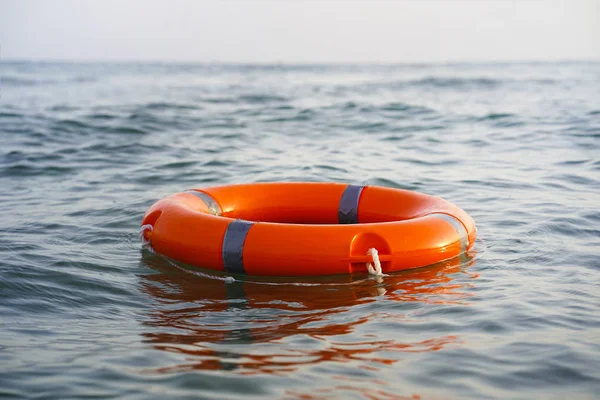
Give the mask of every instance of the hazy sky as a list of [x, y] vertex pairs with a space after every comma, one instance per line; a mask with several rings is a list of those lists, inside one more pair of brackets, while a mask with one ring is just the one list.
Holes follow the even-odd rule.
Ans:
[[0, 42], [3, 59], [135, 60], [253, 62], [387, 62], [600, 59], [600, 0], [399, 0], [377, 1], [313, 0], [243, 1], [223, 0], [138, 0], [134, 1], [110, 0], [0, 0]]

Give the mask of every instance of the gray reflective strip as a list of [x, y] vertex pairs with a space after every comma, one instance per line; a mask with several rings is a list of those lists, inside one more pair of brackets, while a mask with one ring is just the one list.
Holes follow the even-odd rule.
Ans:
[[225, 270], [230, 273], [246, 274], [243, 263], [243, 249], [245, 240], [248, 232], [254, 223], [243, 220], [233, 220], [228, 226], [224, 238], [222, 248], [222, 254]]
[[213, 197], [206, 193], [193, 190], [189, 190], [185, 192], [192, 194], [200, 199], [205, 203], [208, 208], [210, 213], [213, 215], [221, 216], [222, 212], [221, 208]]
[[353, 185], [349, 185], [344, 191], [340, 200], [338, 211], [338, 220], [340, 224], [353, 224], [358, 223], [358, 209], [359, 199], [364, 186]]
[[429, 215], [442, 219], [450, 224], [455, 229], [459, 236], [460, 240], [460, 245], [461, 253], [466, 252], [468, 245], [468, 235], [466, 230], [464, 226], [457, 218], [447, 214], [439, 213], [434, 213]]

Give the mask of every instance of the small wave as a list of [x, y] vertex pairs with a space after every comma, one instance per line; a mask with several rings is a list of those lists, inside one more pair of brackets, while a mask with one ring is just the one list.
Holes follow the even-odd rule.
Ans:
[[153, 122], [158, 120], [154, 115], [143, 110], [141, 111], [134, 111], [126, 118], [133, 121], [142, 123], [147, 122]]
[[484, 147], [490, 146], [492, 144], [487, 140], [478, 138], [476, 139], [471, 139], [464, 141], [464, 144], [467, 144], [473, 147], [473, 148]]
[[376, 177], [365, 182], [369, 185], [373, 185], [389, 187], [402, 189], [409, 190], [418, 190], [421, 183], [417, 183], [413, 182], [408, 184], [405, 180], [401, 183], [396, 181], [382, 177]]
[[419, 165], [428, 167], [441, 166], [450, 166], [460, 164], [462, 160], [454, 159], [439, 159], [435, 161], [431, 160], [412, 158], [404, 157], [395, 158], [395, 161], [404, 162], [413, 165]]
[[135, 143], [123, 145], [113, 145], [106, 143], [98, 143], [84, 147], [75, 149], [71, 148], [64, 149], [60, 151], [62, 153], [67, 152], [74, 153], [81, 152], [93, 154], [98, 153], [100, 154], [115, 155], [119, 154], [136, 155], [150, 154], [164, 149], [164, 146], [154, 146], [145, 144]]
[[388, 125], [386, 123], [382, 122], [362, 122], [360, 123], [351, 125], [349, 128], [353, 130], [368, 132], [380, 132], [380, 131], [388, 129]]
[[94, 113], [86, 115], [86, 118], [94, 120], [112, 120], [118, 118], [118, 116], [113, 114], [103, 113]]
[[261, 94], [254, 94], [252, 95], [242, 95], [238, 97], [238, 100], [242, 102], [255, 104], [259, 104], [277, 102], [284, 102], [289, 100], [284, 97], [275, 95]]
[[436, 113], [436, 111], [430, 108], [423, 106], [397, 102], [386, 103], [381, 105], [362, 105], [352, 102], [347, 102], [335, 107], [344, 110], [354, 110], [358, 108], [361, 113], [368, 113], [383, 114], [387, 117], [397, 117], [395, 116], [405, 117]]
[[236, 102], [236, 99], [235, 99], [231, 97], [209, 97], [205, 98], [202, 98], [201, 101], [206, 103], [217, 104], [232, 104]]
[[494, 120], [503, 119], [513, 117], [516, 115], [509, 113], [490, 113], [478, 119], [479, 121]]
[[499, 85], [503, 82], [497, 79], [483, 78], [464, 78], [442, 77], [427, 77], [419, 80], [411, 81], [410, 84], [416, 86], [430, 86], [438, 88], [458, 88], [467, 86], [486, 87], [491, 88]]
[[54, 84], [58, 82], [56, 80], [46, 79], [39, 79], [29, 78], [10, 76], [2, 76], [0, 81], [2, 85], [9, 86], [32, 86], [50, 84]]
[[334, 166], [334, 165], [321, 164], [318, 164], [311, 167], [313, 168], [325, 171], [340, 172], [347, 173], [349, 169]]
[[565, 131], [569, 136], [583, 138], [592, 138], [596, 139], [600, 138], [600, 128], [595, 127], [591, 126], [592, 127], [586, 126], [576, 126], [566, 129]]
[[483, 116], [475, 117], [466, 117], [466, 121], [470, 121], [488, 123], [496, 127], [504, 128], [520, 126], [525, 125], [525, 123], [518, 115], [510, 113], [489, 113]]
[[164, 164], [158, 167], [158, 168], [163, 169], [186, 169], [194, 166], [198, 164], [198, 162], [196, 161], [180, 161], [178, 162], [173, 162]]
[[358, 104], [354, 102], [350, 101], [351, 102], [346, 102], [342, 104], [340, 108], [345, 109], [352, 110], [357, 108], [358, 106]]
[[166, 110], [198, 110], [202, 108], [197, 105], [193, 104], [181, 103], [153, 102], [155, 103], [149, 103], [142, 107], [151, 110], [163, 111]]
[[66, 105], [62, 104], [64, 105], [58, 105], [52, 106], [48, 108], [48, 111], [53, 112], [66, 112], [77, 111], [78, 109], [78, 107], [77, 107]]
[[358, 91], [366, 93], [371, 93], [376, 90], [395, 91], [402, 91], [408, 89], [412, 89], [427, 90], [432, 89], [443, 90], [473, 90], [480, 89], [484, 90], [495, 89], [507, 82], [499, 79], [482, 78], [438, 77], [434, 76], [409, 80], [400, 80], [369, 82], [348, 86], [344, 85], [337, 88], [342, 92], [349, 91]]
[[287, 97], [275, 95], [267, 94], [243, 94], [235, 97], [230, 96], [212, 97], [203, 97], [197, 100], [204, 103], [215, 104], [271, 104], [284, 103], [290, 101]]
[[446, 129], [447, 127], [443, 125], [429, 124], [424, 125], [415, 125], [399, 126], [389, 129], [390, 132], [397, 133], [402, 133], [409, 132], [409, 133], [440, 130]]
[[570, 160], [560, 161], [555, 164], [558, 166], [579, 166], [590, 162], [592, 160], [590, 159], [578, 159], [576, 160]]
[[92, 124], [87, 123], [80, 119], [61, 119], [55, 120], [51, 123], [51, 129], [54, 134], [52, 135], [52, 139], [60, 138], [63, 134], [70, 135], [74, 134], [77, 135], [87, 135], [92, 133], [99, 128]]
[[582, 175], [568, 174], [554, 174], [549, 176], [548, 175], [548, 179], [554, 182], [558, 181], [563, 183], [567, 185], [573, 185], [571, 184], [580, 185], [586, 187], [597, 187], [599, 182], [595, 179], [586, 177]]
[[140, 127], [130, 126], [117, 126], [119, 127], [114, 127], [106, 129], [105, 128], [105, 132], [110, 133], [116, 134], [135, 135], [143, 135], [148, 133], [148, 131], [147, 130]]
[[41, 175], [46, 176], [58, 176], [67, 175], [73, 173], [74, 169], [69, 167], [40, 165], [39, 166], [27, 164], [16, 164], [0, 169], [0, 176], [13, 177], [28, 177]]
[[381, 110], [386, 111], [394, 111], [407, 112], [411, 114], [429, 113], [436, 112], [428, 107], [413, 105], [404, 103], [395, 103], [388, 103], [381, 107]]
[[287, 105], [282, 105], [273, 107], [272, 110], [278, 111], [282, 111], [293, 110], [294, 108], [293, 106], [289, 105], [285, 104]]
[[29, 77], [7, 76], [2, 76], [0, 79], [0, 84], [13, 87], [54, 85], [58, 84], [71, 83], [81, 83], [94, 82], [98, 78], [84, 76], [65, 79], [54, 79]]
[[204, 164], [201, 165], [204, 167], [227, 167], [231, 165], [232, 164], [219, 160], [215, 159], [204, 163]]
[[[242, 122], [228, 121], [223, 121], [221, 122], [205, 123], [198, 126], [204, 129], [239, 129], [247, 127], [246, 123]], [[228, 139], [242, 137], [237, 134], [230, 135], [232, 134], [226, 135], [213, 135], [205, 134], [205, 137], [215, 137], [223, 139]]]
[[10, 164], [24, 160], [26, 158], [26, 154], [20, 151], [11, 151], [3, 156], [0, 160], [0, 164]]
[[21, 118], [26, 116], [23, 114], [16, 113], [10, 112], [0, 112], [0, 118]]
[[[118, 125], [114, 126], [104, 125], [98, 125], [87, 123], [80, 119], [65, 119], [61, 120], [58, 120], [53, 123], [53, 129], [59, 132], [74, 133], [78, 134], [87, 133], [87, 134], [101, 132], [111, 134], [140, 135], [148, 133], [148, 130], [141, 126], [137, 125]], [[95, 118], [97, 120], [102, 120], [103, 118]], [[113, 118], [104, 118], [104, 120]]]
[[404, 141], [404, 140], [412, 138], [414, 136], [411, 134], [406, 134], [404, 135], [390, 135], [382, 138], [381, 140], [385, 141], [396, 142]]
[[55, 125], [56, 127], [73, 128], [79, 128], [83, 129], [88, 128], [91, 126], [87, 124], [78, 120], [66, 119], [64, 120], [60, 120], [56, 121]]
[[269, 118], [263, 121], [270, 123], [292, 122], [296, 121], [310, 121], [313, 117], [313, 112], [309, 110], [307, 111], [309, 112], [302, 112], [306, 110], [303, 110], [294, 115], [288, 116], [284, 116], [272, 118]]

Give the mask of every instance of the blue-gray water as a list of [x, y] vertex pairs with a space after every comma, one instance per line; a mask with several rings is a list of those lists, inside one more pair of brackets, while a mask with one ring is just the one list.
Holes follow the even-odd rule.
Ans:
[[[43, 398], [341, 398], [596, 398], [600, 392], [600, 63], [408, 65], [387, 66], [335, 65], [295, 66], [41, 63], [4, 61], [0, 73], [0, 396]], [[169, 194], [191, 188], [249, 181], [335, 181], [396, 187], [442, 196], [464, 208], [478, 224], [478, 238], [470, 258], [384, 277], [382, 283], [364, 276], [349, 278], [231, 280], [217, 274], [182, 267], [142, 249], [137, 234], [142, 215], [153, 202]]]

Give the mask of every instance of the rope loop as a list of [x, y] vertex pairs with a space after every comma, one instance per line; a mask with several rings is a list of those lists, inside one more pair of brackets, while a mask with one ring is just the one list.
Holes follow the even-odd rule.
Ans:
[[139, 234], [140, 240], [142, 241], [143, 245], [150, 245], [151, 241], [150, 239], [148, 240], [145, 239], [144, 235], [146, 231], [152, 232], [153, 230], [153, 226], [150, 224], [145, 224], [147, 225], [143, 225], [140, 227]]
[[370, 255], [372, 257], [373, 263], [369, 262], [366, 264], [367, 266], [368, 271], [370, 275], [378, 276], [382, 276], [383, 275], [377, 249], [373, 248], [369, 248], [366, 255]]

